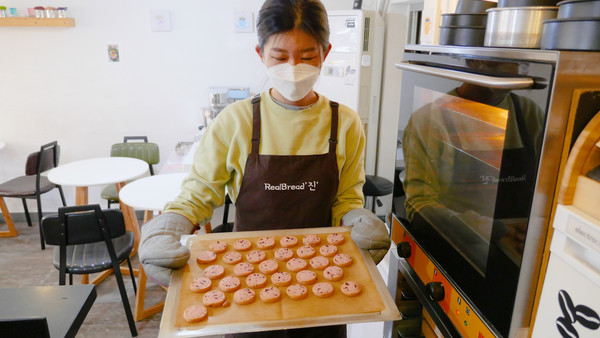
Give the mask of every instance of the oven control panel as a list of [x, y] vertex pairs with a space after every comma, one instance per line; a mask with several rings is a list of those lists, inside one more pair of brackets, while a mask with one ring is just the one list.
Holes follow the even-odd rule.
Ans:
[[452, 285], [405, 230], [397, 219], [393, 216], [392, 235], [392, 240], [397, 244], [398, 250], [398, 255], [406, 260], [418, 276], [425, 287], [428, 298], [438, 303], [455, 327], [463, 337], [474, 338], [491, 338], [495, 336], [492, 332], [464, 298]]

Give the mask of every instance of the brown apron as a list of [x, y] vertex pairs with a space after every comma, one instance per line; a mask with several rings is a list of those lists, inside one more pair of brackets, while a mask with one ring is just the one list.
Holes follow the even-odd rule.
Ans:
[[236, 212], [234, 231], [306, 228], [331, 226], [332, 208], [339, 184], [339, 176], [336, 153], [338, 120], [338, 103], [330, 102], [332, 114], [331, 131], [328, 153], [312, 155], [263, 155], [259, 154], [261, 124], [260, 109], [260, 95], [252, 98], [253, 113], [252, 149], [248, 157], [238, 197], [235, 204]]
[[[332, 208], [339, 184], [339, 178], [336, 154], [338, 119], [338, 103], [330, 102], [332, 114], [331, 130], [328, 153], [313, 155], [259, 155], [261, 119], [260, 121], [260, 95], [252, 98], [253, 110], [252, 150], [248, 157], [239, 194], [235, 204], [236, 216], [233, 231], [306, 228], [331, 226]], [[331, 326], [226, 335], [227, 337], [248, 338], [316, 337], [341, 338], [346, 337], [346, 325], [335, 325]]]

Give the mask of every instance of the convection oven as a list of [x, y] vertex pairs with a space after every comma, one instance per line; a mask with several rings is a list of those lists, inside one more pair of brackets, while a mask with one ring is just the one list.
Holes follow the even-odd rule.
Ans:
[[[568, 136], [592, 116], [570, 116], [571, 98], [575, 89], [600, 87], [600, 53], [565, 52], [516, 49], [427, 46], [406, 46], [404, 60], [395, 65], [403, 72], [399, 119], [396, 186], [392, 214], [392, 237], [397, 248], [391, 260], [389, 286], [401, 309], [413, 297], [423, 306], [426, 330], [445, 336], [483, 337], [528, 335], [546, 236], [553, 207], [556, 185]], [[396, 336], [398, 323], [386, 323], [386, 334]]]

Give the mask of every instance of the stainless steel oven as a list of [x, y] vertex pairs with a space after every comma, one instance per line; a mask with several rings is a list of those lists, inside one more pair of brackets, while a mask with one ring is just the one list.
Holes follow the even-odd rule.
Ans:
[[396, 186], [402, 186], [393, 203], [393, 236], [398, 248], [392, 267], [400, 269], [402, 277], [423, 305], [434, 326], [445, 336], [459, 335], [472, 337], [513, 336], [526, 333], [530, 324], [546, 236], [562, 159], [565, 142], [580, 122], [570, 114], [572, 93], [578, 88], [600, 87], [600, 53], [584, 53], [515, 49], [424, 46], [406, 46], [404, 60], [395, 66], [403, 71], [401, 93]]

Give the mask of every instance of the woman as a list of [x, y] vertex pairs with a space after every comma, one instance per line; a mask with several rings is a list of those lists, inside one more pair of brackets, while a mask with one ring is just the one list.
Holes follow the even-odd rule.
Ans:
[[[195, 155], [192, 171], [183, 183], [181, 194], [173, 201], [167, 204], [163, 214], [144, 225], [140, 251], [140, 256], [148, 275], [162, 284], [168, 284], [170, 269], [185, 266], [190, 252], [178, 242], [180, 235], [192, 233], [195, 224], [202, 226], [210, 220], [214, 208], [224, 203], [226, 189], [236, 208], [235, 231], [337, 226], [341, 224], [354, 226], [352, 237], [361, 248], [370, 249], [376, 261], [381, 259], [389, 247], [389, 237], [384, 224], [374, 215], [363, 208], [362, 186], [364, 182], [363, 155], [365, 138], [359, 116], [349, 108], [330, 101], [311, 89], [318, 78], [322, 64], [330, 49], [327, 13], [319, 0], [266, 0], [260, 11], [257, 25], [259, 42], [256, 51], [264, 64], [273, 88], [253, 98], [232, 104], [222, 111], [206, 130]], [[332, 331], [319, 331], [318, 336], [345, 336], [345, 326], [329, 327]], [[294, 330], [288, 330], [285, 334], [294, 334]], [[280, 332], [275, 336], [287, 336]], [[307, 333], [296, 333], [305, 337]]]

